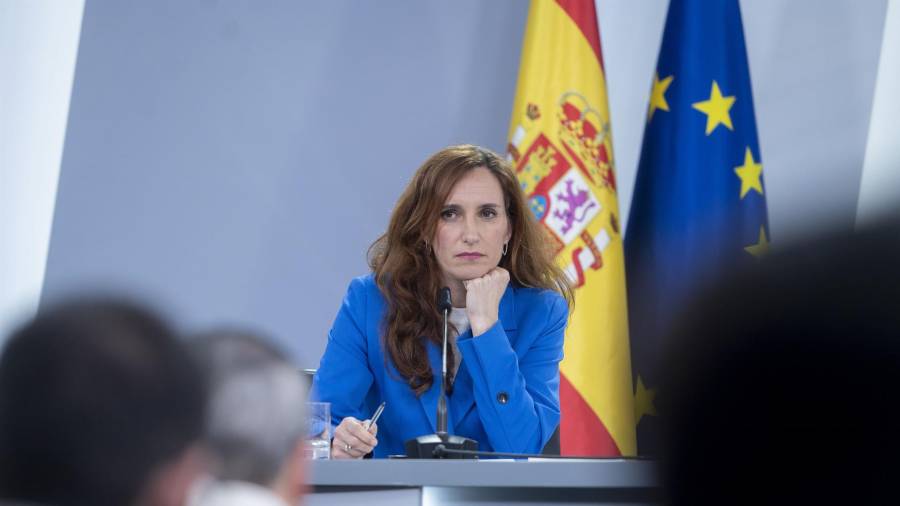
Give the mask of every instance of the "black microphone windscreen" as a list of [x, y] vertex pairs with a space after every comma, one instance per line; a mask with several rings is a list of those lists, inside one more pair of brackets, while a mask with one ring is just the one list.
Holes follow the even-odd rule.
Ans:
[[444, 287], [439, 290], [438, 294], [438, 298], [437, 302], [438, 310], [442, 312], [446, 310], [449, 311], [452, 307], [452, 301], [451, 292], [449, 287]]

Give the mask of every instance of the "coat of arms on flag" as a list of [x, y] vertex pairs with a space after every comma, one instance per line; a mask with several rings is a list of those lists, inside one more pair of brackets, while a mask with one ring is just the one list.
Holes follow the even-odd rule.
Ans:
[[[563, 266], [577, 288], [584, 284], [584, 269], [601, 269], [603, 264], [602, 253], [610, 242], [610, 233], [619, 235], [615, 206], [605, 206], [603, 202], [616, 198], [615, 178], [610, 155], [612, 151], [609, 122], [579, 93], [570, 91], [561, 95], [553, 111], [554, 129], [546, 133], [532, 120], [517, 126], [507, 149], [514, 160], [522, 189], [529, 199], [530, 207], [536, 218], [545, 228], [557, 254], [574, 241], [580, 240], [579, 247], [574, 249], [570, 261]], [[587, 230], [588, 226], [606, 208], [609, 212], [608, 223], [604, 223], [595, 234]], [[539, 119], [540, 108], [534, 104], [529, 104], [528, 111]]]

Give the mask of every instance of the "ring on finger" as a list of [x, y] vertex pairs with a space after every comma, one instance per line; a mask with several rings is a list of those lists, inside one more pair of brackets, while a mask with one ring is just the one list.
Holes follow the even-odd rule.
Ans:
[[345, 452], [349, 452], [348, 453], [352, 450], [352, 446], [348, 443], [345, 443], [344, 448]]

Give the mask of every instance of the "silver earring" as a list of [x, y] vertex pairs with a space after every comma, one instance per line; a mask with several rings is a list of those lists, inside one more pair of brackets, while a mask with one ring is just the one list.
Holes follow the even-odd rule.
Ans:
[[502, 249], [502, 256], [504, 256], [507, 254], [508, 250], [508, 242], [506, 243], [504, 243]]

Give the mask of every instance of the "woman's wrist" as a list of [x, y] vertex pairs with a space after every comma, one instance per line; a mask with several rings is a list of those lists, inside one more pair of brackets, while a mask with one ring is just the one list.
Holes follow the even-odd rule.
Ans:
[[489, 319], [488, 317], [484, 319], [478, 319], [470, 320], [470, 326], [473, 337], [476, 337], [488, 331], [492, 327], [496, 324], [498, 318]]

